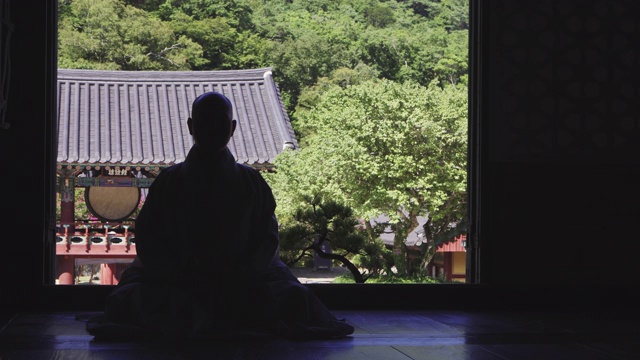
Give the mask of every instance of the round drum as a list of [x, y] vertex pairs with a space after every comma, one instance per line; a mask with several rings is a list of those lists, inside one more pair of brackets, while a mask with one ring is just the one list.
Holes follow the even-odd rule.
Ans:
[[85, 189], [85, 200], [88, 208], [94, 215], [102, 220], [109, 221], [118, 221], [128, 218], [136, 209], [140, 200], [140, 189], [136, 187], [114, 187], [92, 186]]

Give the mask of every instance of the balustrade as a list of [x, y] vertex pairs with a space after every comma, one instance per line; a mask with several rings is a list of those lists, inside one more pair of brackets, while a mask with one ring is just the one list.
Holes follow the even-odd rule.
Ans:
[[70, 223], [58, 224], [56, 234], [56, 253], [60, 255], [65, 254], [121, 254], [126, 254], [135, 255], [135, 232], [130, 223], [91, 223], [78, 222]]

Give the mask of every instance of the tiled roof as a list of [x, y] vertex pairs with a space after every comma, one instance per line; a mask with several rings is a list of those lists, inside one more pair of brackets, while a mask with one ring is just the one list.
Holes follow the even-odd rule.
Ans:
[[[423, 226], [428, 219], [427, 217], [419, 216], [417, 217], [418, 225], [412, 232], [410, 232], [407, 236], [405, 243], [408, 246], [416, 246], [416, 244], [424, 234]], [[390, 226], [385, 229], [385, 231], [380, 236], [381, 240], [388, 246], [394, 246], [394, 239], [395, 235]], [[389, 221], [389, 217], [385, 215], [382, 215], [372, 220], [372, 223], [384, 223]]]
[[284, 147], [298, 147], [297, 142], [278, 90], [271, 76], [271, 68], [246, 70], [171, 72], [149, 71], [108, 71], [59, 69], [58, 74], [58, 153], [57, 162], [62, 165], [100, 164], [127, 165], [153, 165], [166, 166], [183, 161], [192, 145], [186, 122], [190, 113], [192, 100], [205, 91], [217, 91], [226, 95], [234, 105], [234, 117], [238, 122], [236, 131], [229, 145], [238, 162], [258, 167], [271, 164]]
[[438, 245], [437, 252], [465, 252], [466, 248], [462, 246], [462, 241], [466, 240], [466, 236], [467, 235], [464, 234], [454, 237], [454, 241], [453, 241], [446, 243], [442, 243]]

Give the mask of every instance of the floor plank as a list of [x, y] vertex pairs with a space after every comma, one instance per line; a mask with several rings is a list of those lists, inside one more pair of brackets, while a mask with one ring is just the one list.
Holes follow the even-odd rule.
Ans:
[[96, 341], [86, 332], [84, 319], [94, 314], [78, 312], [21, 313], [7, 321], [0, 332], [0, 360], [77, 359], [249, 359], [377, 359], [385, 360], [405, 359], [469, 359], [473, 360], [536, 359], [548, 360], [557, 359], [640, 359], [640, 327], [637, 321], [618, 314], [546, 313], [520, 313], [498, 312], [488, 313], [453, 311], [337, 311], [336, 315], [346, 318], [355, 328], [354, 335], [344, 339], [293, 342], [281, 339], [274, 339], [198, 342], [185, 344], [149, 342], [112, 342]]

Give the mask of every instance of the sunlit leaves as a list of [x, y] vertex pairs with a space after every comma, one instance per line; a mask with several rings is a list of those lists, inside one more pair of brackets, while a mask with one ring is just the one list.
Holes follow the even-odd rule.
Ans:
[[298, 125], [306, 134], [304, 146], [298, 151], [287, 151], [276, 159], [277, 172], [270, 179], [280, 207], [280, 216], [285, 220], [292, 209], [301, 205], [303, 196], [318, 193], [340, 201], [353, 208], [359, 217], [370, 219], [386, 213], [396, 225], [399, 244], [416, 225], [416, 217], [429, 215], [434, 231], [433, 236], [448, 229], [450, 224], [461, 221], [466, 207], [465, 193], [466, 183], [466, 104], [467, 94], [465, 88], [441, 87], [434, 83], [426, 87], [410, 82], [402, 84], [384, 80], [366, 82], [344, 88], [335, 85], [326, 91], [315, 108], [301, 114]]
[[75, 0], [66, 5], [65, 16], [60, 19], [59, 32], [59, 67], [120, 70], [185, 70], [190, 68], [190, 63], [197, 63], [202, 55], [202, 49], [200, 45], [185, 37], [180, 37], [174, 33], [169, 24], [151, 16], [146, 12], [117, 0]]

